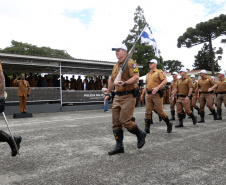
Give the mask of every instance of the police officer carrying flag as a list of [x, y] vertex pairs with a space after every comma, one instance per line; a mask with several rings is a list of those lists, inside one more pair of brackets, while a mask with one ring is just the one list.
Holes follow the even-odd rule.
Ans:
[[114, 149], [108, 152], [109, 155], [114, 155], [120, 153], [124, 153], [123, 138], [123, 126], [131, 133], [137, 135], [137, 146], [139, 149], [144, 146], [145, 142], [146, 133], [139, 128], [135, 121], [133, 117], [134, 110], [136, 101], [136, 97], [134, 91], [136, 85], [139, 80], [139, 76], [138, 65], [134, 60], [130, 59], [121, 78], [121, 80], [117, 80], [117, 78], [120, 68], [127, 59], [127, 48], [123, 43], [111, 49], [116, 53], [118, 61], [113, 68], [112, 75], [111, 73], [111, 78], [109, 81], [107, 94], [105, 96], [105, 102], [108, 98], [115, 85], [115, 95], [112, 107], [113, 134], [116, 141], [116, 145]]

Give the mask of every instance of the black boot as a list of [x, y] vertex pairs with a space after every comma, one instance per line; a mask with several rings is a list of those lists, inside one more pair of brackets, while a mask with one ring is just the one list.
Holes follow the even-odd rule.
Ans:
[[114, 155], [120, 153], [124, 153], [123, 140], [123, 130], [113, 130], [113, 134], [115, 138], [116, 142], [116, 145], [114, 149], [108, 152], [109, 155]]
[[175, 120], [175, 110], [171, 110], [171, 116], [172, 116], [170, 120], [170, 121]]
[[184, 110], [183, 111], [183, 119], [187, 118], [186, 117], [186, 114]]
[[195, 116], [192, 112], [190, 115], [191, 119], [192, 117], [193, 125], [196, 125], [197, 121], [197, 116]]
[[[0, 131], [0, 142], [7, 142], [9, 145], [11, 149], [11, 156], [13, 156], [13, 157], [17, 155], [17, 151], [14, 143], [12, 137], [5, 132], [1, 130]], [[14, 139], [16, 143], [18, 149], [19, 151], [20, 145], [22, 138], [21, 136], [15, 136]]]
[[202, 123], [206, 121], [204, 120], [205, 114], [205, 112], [200, 112], [200, 116], [201, 118], [198, 122], [198, 123]]
[[173, 125], [169, 120], [168, 116], [163, 120], [166, 122], [167, 128], [167, 133], [171, 133], [172, 131], [172, 125]]
[[153, 124], [153, 112], [151, 115], [151, 124]]
[[217, 120], [222, 120], [222, 109], [217, 109], [217, 116], [218, 114]]
[[211, 109], [211, 112], [213, 115], [214, 120], [217, 120], [217, 114], [214, 108], [212, 111]]
[[150, 125], [153, 124], [153, 123], [152, 119], [145, 119], [145, 127], [144, 131], [147, 133], [150, 133]]
[[198, 106], [197, 108], [195, 108], [197, 111], [199, 116], [200, 114], [200, 110]]
[[174, 127], [178, 127], [176, 128], [180, 127], [183, 127], [183, 124], [184, 114], [178, 114], [179, 123]]
[[[193, 106], [191, 109], [191, 110], [193, 114]], [[190, 114], [188, 117], [188, 118], [192, 118]]]
[[145, 143], [146, 134], [147, 133], [139, 129], [137, 125], [136, 125], [130, 130], [128, 130], [129, 132], [136, 135], [137, 137], [137, 146], [139, 149], [143, 147]]

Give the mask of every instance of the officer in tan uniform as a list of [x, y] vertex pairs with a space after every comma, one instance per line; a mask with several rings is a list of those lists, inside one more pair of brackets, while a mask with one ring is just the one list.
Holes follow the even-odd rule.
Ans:
[[[5, 99], [4, 95], [5, 89], [5, 79], [2, 68], [1, 59], [0, 61], [0, 113], [4, 112], [5, 108]], [[0, 130], [0, 142], [7, 142], [9, 145], [11, 149], [11, 156], [13, 156], [13, 157], [17, 155], [17, 151], [15, 146], [13, 140], [12, 136], [11, 136], [4, 131], [2, 130]], [[22, 138], [21, 136], [14, 136], [14, 139], [18, 149], [19, 151], [20, 145]]]
[[205, 114], [204, 109], [206, 103], [207, 105], [207, 106], [212, 113], [215, 121], [217, 119], [217, 115], [215, 109], [213, 105], [213, 101], [212, 92], [207, 90], [209, 90], [209, 88], [213, 87], [215, 83], [212, 79], [212, 78], [207, 76], [206, 73], [207, 73], [206, 70], [201, 70], [199, 73], [201, 77], [201, 78], [198, 82], [198, 86], [196, 91], [198, 92], [200, 89], [201, 94], [199, 98], [200, 104], [200, 115], [201, 119], [197, 122], [200, 123], [201, 123], [205, 122], [204, 118], [205, 116]]
[[124, 63], [127, 57], [127, 47], [123, 43], [111, 49], [116, 52], [116, 56], [118, 61], [113, 68], [111, 78], [109, 81], [107, 93], [105, 96], [105, 102], [108, 98], [115, 85], [115, 95], [112, 107], [113, 133], [116, 141], [116, 145], [114, 149], [108, 152], [109, 155], [113, 155], [119, 153], [124, 153], [123, 140], [123, 126], [131, 133], [136, 135], [138, 140], [137, 145], [138, 149], [142, 148], [145, 142], [146, 133], [140, 129], [135, 123], [133, 116], [136, 100], [135, 96], [134, 91], [136, 84], [139, 80], [139, 76], [138, 65], [134, 60], [130, 59], [123, 75], [120, 80], [116, 81], [117, 74], [119, 73], [120, 66]]
[[150, 72], [146, 75], [146, 79], [145, 83], [146, 87], [146, 95], [145, 99], [146, 103], [145, 120], [145, 129], [146, 133], [150, 133], [150, 128], [152, 113], [153, 109], [155, 108], [159, 116], [166, 122], [167, 127], [167, 131], [169, 134], [172, 130], [172, 123], [170, 123], [170, 122], [167, 115], [166, 114], [163, 110], [163, 105], [162, 100], [163, 94], [162, 89], [165, 84], [166, 86], [167, 80], [162, 70], [159, 70], [155, 67], [157, 67], [157, 61], [156, 59], [152, 59], [149, 63]]
[[217, 88], [216, 94], [217, 110], [217, 120], [222, 120], [222, 105], [223, 101], [226, 108], [226, 80], [224, 71], [223, 70], [219, 72], [218, 73], [218, 77], [219, 79], [213, 87], [208, 90], [211, 91], [216, 88]]
[[[151, 118], [149, 119], [144, 119], [145, 123], [146, 127], [145, 125], [145, 130], [143, 130], [147, 133], [150, 133], [150, 125], [153, 124], [153, 112], [151, 114]], [[140, 100], [145, 99], [145, 95], [147, 94], [146, 89], [146, 85], [144, 85], [144, 88], [140, 97]], [[156, 104], [153, 108], [153, 110], [158, 116], [158, 114], [156, 108]], [[159, 115], [158, 118], [159, 116], [159, 121], [162, 121], [162, 119]]]
[[192, 88], [191, 77], [190, 79], [187, 75], [187, 70], [184, 68], [183, 67], [180, 71], [181, 78], [178, 80], [177, 85], [171, 96], [171, 97], [173, 100], [175, 96], [177, 92], [178, 93], [178, 97], [176, 105], [177, 105], [177, 111], [179, 122], [179, 124], [174, 127], [183, 127], [183, 121], [184, 117], [183, 112], [183, 107], [185, 110], [186, 114], [192, 118], [194, 126], [197, 122], [197, 118], [192, 112], [190, 109], [190, 99], [192, 92]]
[[[171, 82], [170, 87], [170, 94], [171, 96], [172, 94], [174, 89], [176, 88], [178, 80], [177, 75], [179, 74], [176, 72], [174, 72], [172, 73], [173, 79]], [[176, 94], [173, 101], [170, 95], [170, 103], [171, 116], [172, 116], [170, 120], [175, 120], [175, 112], [176, 98]]]
[[192, 81], [192, 89], [193, 87], [192, 92], [192, 93], [191, 97], [192, 95], [191, 99], [192, 98], [190, 102], [190, 108], [192, 111], [193, 113], [193, 108], [197, 110], [198, 112], [198, 116], [200, 111], [199, 108], [196, 103], [197, 103], [197, 95], [198, 91], [197, 93], [196, 91], [198, 84], [198, 83], [195, 79], [195, 75], [191, 75], [190, 77]]
[[30, 93], [30, 87], [29, 82], [25, 80], [25, 74], [21, 74], [21, 78], [16, 79], [14, 80], [14, 84], [17, 84], [18, 88], [18, 94], [19, 98], [20, 110], [21, 113], [26, 113], [26, 107], [27, 97], [29, 97]]

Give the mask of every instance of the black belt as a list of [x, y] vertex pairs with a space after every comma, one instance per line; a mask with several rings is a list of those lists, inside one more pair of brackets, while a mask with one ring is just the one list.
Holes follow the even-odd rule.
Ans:
[[217, 94], [226, 94], [226, 92], [217, 92]]
[[[148, 94], [152, 94], [152, 91], [149, 91], [147, 88], [146, 91]], [[155, 92], [158, 93], [159, 93], [159, 91]]]
[[178, 97], [187, 97], [189, 95], [178, 95]]
[[150, 93], [151, 95], [152, 91], [149, 91], [147, 88], [146, 91], [149, 95]]
[[116, 95], [121, 96], [131, 94], [133, 94], [133, 89], [132, 91], [128, 91], [120, 92], [116, 92]]

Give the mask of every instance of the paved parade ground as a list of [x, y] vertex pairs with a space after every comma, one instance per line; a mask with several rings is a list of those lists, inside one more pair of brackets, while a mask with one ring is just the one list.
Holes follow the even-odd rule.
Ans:
[[[194, 126], [190, 118], [185, 119], [183, 128], [174, 128], [171, 134], [166, 133], [166, 126], [164, 121], [159, 122], [156, 114], [154, 112], [154, 123], [151, 127], [151, 133], [146, 136], [146, 143], [142, 149], [137, 149], [137, 141], [136, 137], [125, 130], [124, 139], [125, 154], [110, 156], [106, 153], [115, 146], [115, 141], [112, 133], [111, 110], [107, 113], [102, 110], [93, 110], [49, 113], [33, 114], [33, 118], [19, 119], [13, 119], [12, 115], [8, 115], [7, 117], [11, 130], [14, 135], [21, 135], [23, 138], [20, 151], [21, 155], [14, 157], [10, 156], [10, 149], [7, 143], [0, 143], [1, 164], [0, 169], [0, 185], [18, 184], [31, 185], [56, 185], [61, 184], [68, 185], [72, 184], [83, 185], [112, 185], [127, 184], [131, 185], [150, 184], [170, 184], [181, 185], [188, 184], [217, 185], [226, 184], [226, 109], [223, 107], [223, 121], [214, 121], [213, 116], [209, 115], [210, 111], [205, 107], [206, 112], [205, 123], [198, 123]], [[144, 107], [139, 107], [135, 109], [136, 123], [144, 130]], [[8, 132], [7, 128], [2, 116], [0, 116], [1, 129]], [[170, 114], [168, 103], [164, 109], [169, 116]], [[173, 121], [174, 127], [178, 122], [178, 120]]]

